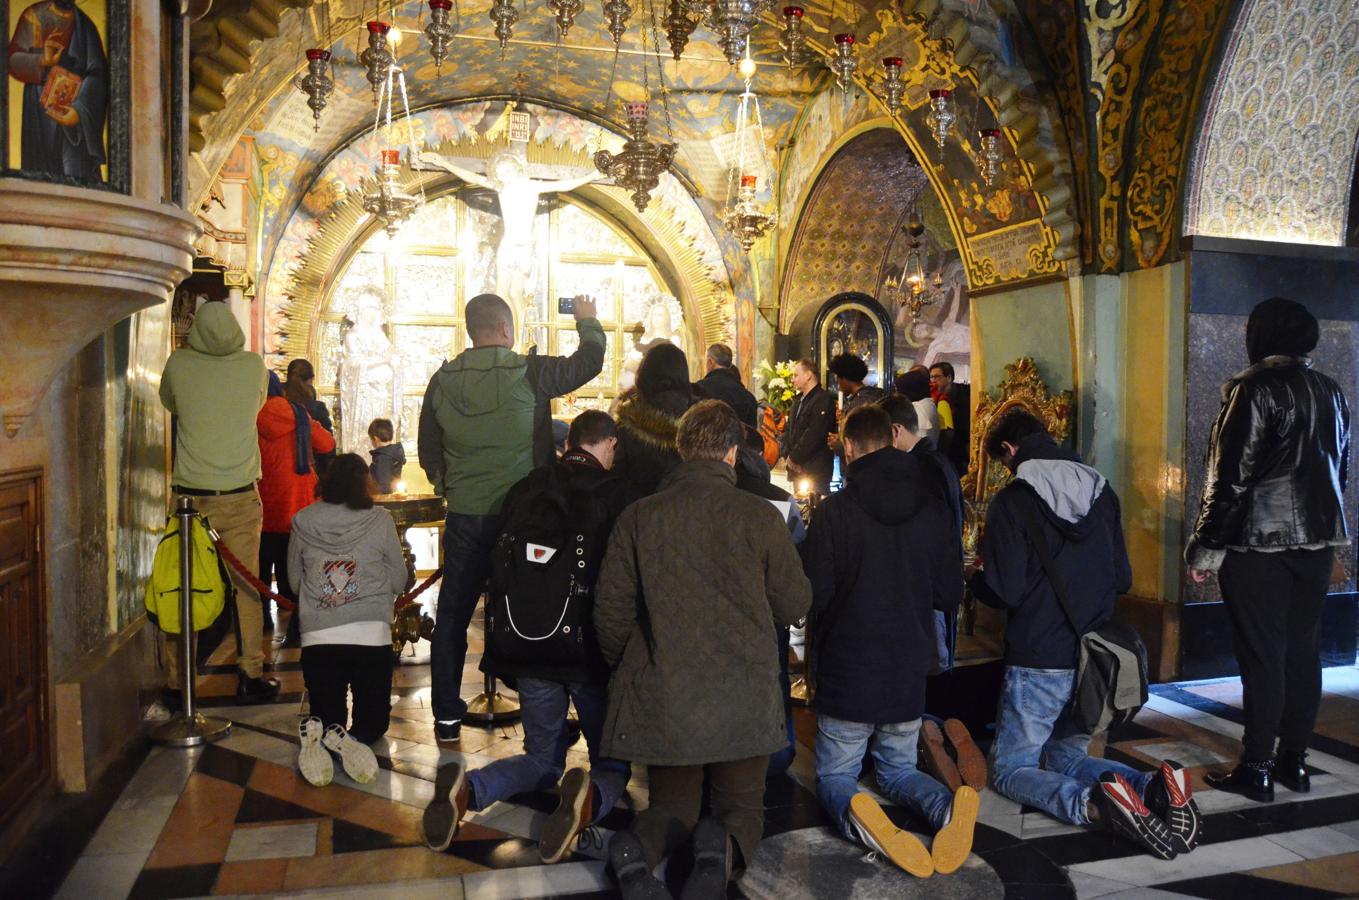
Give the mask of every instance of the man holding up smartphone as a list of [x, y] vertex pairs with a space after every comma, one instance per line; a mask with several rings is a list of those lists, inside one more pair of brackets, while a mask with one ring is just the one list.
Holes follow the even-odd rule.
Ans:
[[606, 336], [596, 317], [596, 302], [586, 295], [573, 298], [572, 309], [580, 339], [578, 349], [567, 358], [514, 353], [515, 322], [510, 306], [499, 296], [485, 293], [468, 301], [465, 314], [467, 332], [473, 346], [445, 364], [432, 377], [424, 397], [418, 433], [418, 459], [436, 491], [447, 499], [447, 518], [444, 539], [444, 565], [431, 658], [432, 692], [436, 738], [442, 743], [457, 743], [466, 705], [459, 695], [466, 652], [466, 631], [489, 574], [490, 553], [500, 529], [502, 501], [509, 488], [534, 469], [555, 459], [549, 401], [584, 386], [602, 370]]

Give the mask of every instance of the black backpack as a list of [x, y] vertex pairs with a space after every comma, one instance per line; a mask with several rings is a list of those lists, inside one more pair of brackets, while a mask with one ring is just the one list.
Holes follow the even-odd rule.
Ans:
[[580, 680], [597, 661], [591, 619], [594, 585], [607, 540], [610, 522], [606, 504], [595, 492], [575, 484], [563, 464], [555, 464], [530, 476], [533, 485], [514, 494], [492, 554], [488, 596], [488, 614], [484, 668], [503, 677], [523, 676]]

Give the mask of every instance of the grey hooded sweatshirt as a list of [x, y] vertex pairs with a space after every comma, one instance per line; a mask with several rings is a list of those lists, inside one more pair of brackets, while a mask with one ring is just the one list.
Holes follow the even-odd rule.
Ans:
[[353, 510], [345, 505], [319, 501], [299, 511], [294, 518], [288, 553], [288, 575], [292, 588], [299, 596], [300, 626], [305, 646], [308, 633], [361, 622], [382, 623], [390, 630], [395, 597], [405, 589], [408, 573], [393, 519], [386, 509]]

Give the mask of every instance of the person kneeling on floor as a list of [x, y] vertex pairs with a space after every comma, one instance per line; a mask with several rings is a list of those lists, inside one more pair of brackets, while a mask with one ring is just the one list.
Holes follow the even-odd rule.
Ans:
[[[624, 793], [631, 773], [629, 763], [601, 756], [600, 745], [607, 703], [607, 668], [594, 637], [592, 619], [594, 582], [613, 523], [627, 501], [626, 482], [610, 473], [617, 441], [615, 422], [602, 411], [586, 411], [572, 421], [561, 461], [536, 469], [510, 489], [504, 505], [504, 526], [493, 552], [487, 636], [482, 669], [518, 685], [525, 752], [467, 773], [461, 763], [448, 763], [438, 770], [435, 795], [424, 817], [425, 842], [434, 850], [447, 850], [467, 810], [480, 810], [517, 794], [543, 790], [560, 783], [560, 803], [540, 832], [539, 850], [544, 863], [556, 863], [568, 854], [577, 835], [612, 809]], [[590, 753], [591, 769], [573, 768], [562, 775], [570, 739], [567, 721], [568, 702], [574, 703]]]
[[[682, 462], [665, 476], [657, 493], [633, 503], [620, 516], [610, 538], [596, 594], [595, 620], [601, 651], [614, 664], [604, 736], [606, 753], [648, 766], [649, 807], [638, 816], [632, 830], [615, 833], [609, 848], [610, 861], [626, 900], [669, 896], [652, 871], [692, 836], [694, 866], [685, 885], [683, 899], [726, 898], [728, 880], [750, 862], [763, 835], [765, 778], [769, 756], [787, 746], [776, 649], [776, 628], [793, 623], [807, 612], [812, 596], [783, 516], [768, 501], [738, 488], [735, 467], [741, 436], [741, 423], [722, 401], [703, 400], [690, 407], [679, 421], [675, 443]], [[706, 781], [713, 818], [699, 821]]]
[[[979, 782], [952, 790], [916, 768], [927, 673], [935, 659], [935, 610], [952, 613], [961, 601], [963, 585], [952, 536], [953, 514], [946, 495], [935, 487], [934, 474], [919, 458], [892, 446], [892, 417], [882, 408], [871, 404], [853, 410], [843, 424], [841, 439], [848, 465], [846, 487], [821, 503], [801, 551], [814, 596], [815, 628], [813, 644], [818, 730], [816, 742], [817, 792], [822, 803], [847, 837], [865, 844], [917, 878], [958, 870], [971, 852], [984, 766], [967, 766]], [[872, 749], [880, 793], [925, 818], [936, 832], [930, 852], [913, 834], [896, 827], [873, 798], [857, 786], [865, 751]], [[973, 743], [959, 739], [959, 750], [981, 758]]]
[[[407, 587], [408, 573], [393, 518], [387, 510], [374, 506], [367, 463], [355, 453], [337, 456], [319, 485], [320, 499], [295, 515], [288, 551], [288, 578], [300, 598], [301, 663], [312, 715], [300, 724], [299, 768], [310, 783], [319, 786], [330, 783], [333, 767], [330, 754], [339, 755], [345, 774], [359, 783], [373, 783], [379, 768], [370, 744], [385, 735], [389, 724], [393, 661], [391, 628], [394, 599]], [[353, 724], [347, 732], [346, 692], [354, 695]]]
[[1193, 850], [1201, 838], [1201, 824], [1188, 771], [1171, 761], [1162, 761], [1159, 771], [1141, 772], [1121, 763], [1088, 755], [1092, 735], [1077, 724], [1073, 699], [1080, 637], [1111, 619], [1116, 597], [1131, 587], [1131, 571], [1123, 534], [1118, 497], [1102, 475], [1053, 440], [1043, 423], [1022, 408], [1012, 408], [992, 425], [984, 441], [987, 455], [1007, 466], [1016, 476], [989, 503], [980, 550], [985, 566], [970, 577], [969, 586], [980, 601], [1007, 611], [1005, 670], [992, 750], [992, 780], [997, 793], [1074, 825], [1100, 824], [1162, 860]]

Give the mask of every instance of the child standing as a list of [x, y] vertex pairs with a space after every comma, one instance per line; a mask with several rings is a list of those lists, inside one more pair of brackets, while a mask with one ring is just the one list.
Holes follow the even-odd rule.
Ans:
[[[320, 483], [320, 500], [297, 513], [289, 546], [288, 574], [294, 589], [300, 595], [301, 665], [313, 715], [300, 726], [302, 745], [298, 766], [312, 784], [328, 784], [332, 773], [332, 762], [321, 746], [340, 756], [345, 772], [356, 781], [370, 784], [377, 776], [376, 758], [368, 745], [388, 730], [392, 673], [391, 626], [394, 599], [406, 586], [408, 576], [393, 518], [387, 510], [373, 507], [368, 468], [357, 454], [337, 456]], [[347, 732], [346, 692], [352, 692], [354, 700], [352, 728]]]
[[394, 442], [394, 426], [391, 420], [384, 418], [379, 418], [372, 421], [367, 429], [372, 445], [370, 471], [380, 494], [390, 494], [401, 475], [406, 459], [403, 446]]

